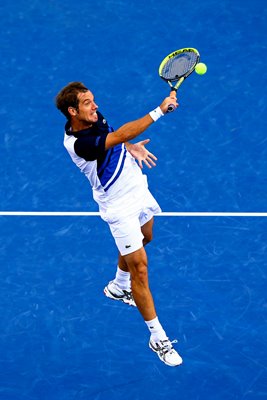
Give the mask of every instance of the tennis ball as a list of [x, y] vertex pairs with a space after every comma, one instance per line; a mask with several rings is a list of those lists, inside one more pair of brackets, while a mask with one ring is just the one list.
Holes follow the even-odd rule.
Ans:
[[207, 67], [206, 64], [202, 63], [198, 63], [195, 68], [195, 72], [200, 75], [204, 75], [207, 71]]

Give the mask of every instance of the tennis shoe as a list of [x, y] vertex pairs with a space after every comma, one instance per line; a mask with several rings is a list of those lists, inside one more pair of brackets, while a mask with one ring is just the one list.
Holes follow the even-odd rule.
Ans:
[[124, 290], [120, 288], [119, 287], [114, 281], [110, 281], [108, 285], [104, 288], [104, 293], [107, 297], [112, 299], [121, 301], [129, 305], [136, 307], [136, 304], [133, 298], [132, 291], [130, 290]]
[[168, 338], [166, 340], [162, 340], [157, 342], [153, 341], [150, 337], [149, 346], [150, 348], [157, 354], [161, 361], [163, 361], [166, 365], [174, 367], [180, 365], [183, 361], [181, 357], [178, 353], [173, 347], [172, 345], [173, 343], [177, 343], [177, 340], [170, 341]]

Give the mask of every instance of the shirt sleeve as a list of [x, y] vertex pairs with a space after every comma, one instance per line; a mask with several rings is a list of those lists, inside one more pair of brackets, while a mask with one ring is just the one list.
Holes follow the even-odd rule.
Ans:
[[82, 158], [83, 158], [87, 161], [93, 161], [97, 159], [102, 156], [105, 152], [105, 143], [108, 133], [103, 134], [102, 132], [101, 136], [88, 136], [80, 137], [75, 141], [74, 146], [74, 150], [77, 155]]

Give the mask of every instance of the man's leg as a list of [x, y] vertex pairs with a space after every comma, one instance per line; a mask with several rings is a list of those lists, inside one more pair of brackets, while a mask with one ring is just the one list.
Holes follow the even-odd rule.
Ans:
[[150, 290], [148, 280], [147, 257], [144, 247], [130, 254], [124, 256], [124, 260], [126, 263], [131, 276], [131, 285], [133, 297], [138, 308], [145, 321], [150, 321], [156, 317], [156, 313], [152, 296]]
[[147, 256], [144, 247], [134, 252], [124, 256], [124, 260], [126, 263], [131, 275], [132, 291], [133, 297], [140, 313], [143, 317], [146, 324], [151, 334], [149, 343], [149, 347], [155, 352], [164, 363], [170, 366], [176, 366], [182, 364], [182, 359], [175, 349], [173, 348], [172, 343], [167, 336], [163, 328], [158, 319], [156, 312], [152, 295], [149, 286], [148, 275]]
[[[152, 241], [153, 235], [153, 229], [154, 219], [153, 216], [150, 220], [141, 227], [142, 234], [144, 235], [143, 243], [143, 247], [144, 246], [150, 242]], [[118, 261], [118, 265], [119, 269], [123, 271], [128, 272], [128, 269], [127, 264], [125, 261], [124, 256], [121, 256], [121, 254], [119, 254]]]
[[[131, 279], [129, 269], [126, 262], [124, 257], [119, 253], [117, 270], [115, 277], [108, 285], [104, 290], [105, 294], [113, 299], [120, 300], [132, 306], [136, 305], [133, 299], [131, 291]], [[143, 240], [143, 244], [144, 246], [152, 240], [152, 234], [154, 218], [153, 220], [153, 216], [148, 222], [141, 227], [141, 230], [144, 237]]]
[[[122, 281], [124, 285], [131, 275], [131, 288], [132, 292], [127, 290], [123, 290], [124, 296], [123, 302], [127, 302], [124, 297], [133, 295], [135, 303], [145, 322], [151, 334], [149, 345], [151, 349], [155, 352], [164, 363], [171, 366], [175, 366], [181, 364], [182, 360], [178, 353], [173, 349], [172, 344], [168, 338], [158, 319], [156, 312], [152, 295], [150, 291], [148, 277], [148, 265], [146, 251], [142, 246], [139, 250], [124, 256], [119, 255], [118, 266], [116, 277], [117, 281]], [[143, 241], [143, 246], [152, 240], [153, 218], [141, 227], [144, 238]], [[108, 295], [108, 286], [104, 290], [106, 295]], [[129, 304], [133, 304], [129, 299]]]

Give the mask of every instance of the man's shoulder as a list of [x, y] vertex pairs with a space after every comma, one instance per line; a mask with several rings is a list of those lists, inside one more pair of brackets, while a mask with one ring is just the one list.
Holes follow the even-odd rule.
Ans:
[[74, 148], [74, 144], [77, 139], [75, 136], [67, 134], [67, 132], [65, 132], [64, 135], [63, 143], [64, 147], [68, 150], [72, 150]]
[[102, 132], [109, 133], [115, 130], [109, 125], [109, 124], [104, 116], [98, 111], [97, 112], [98, 116], [98, 120], [95, 125], [95, 128]]

